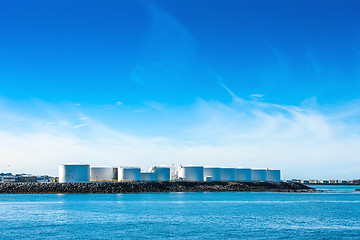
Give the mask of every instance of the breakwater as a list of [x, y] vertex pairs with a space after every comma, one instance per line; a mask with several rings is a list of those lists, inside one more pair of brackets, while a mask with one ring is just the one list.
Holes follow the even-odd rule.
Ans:
[[134, 193], [167, 192], [267, 192], [295, 192], [308, 191], [313, 189], [302, 184], [296, 183], [274, 182], [193, 182], [177, 181], [175, 182], [101, 182], [79, 183], [0, 183], [0, 193]]

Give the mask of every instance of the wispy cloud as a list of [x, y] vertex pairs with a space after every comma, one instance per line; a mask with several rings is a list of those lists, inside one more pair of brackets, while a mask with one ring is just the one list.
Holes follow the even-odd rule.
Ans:
[[219, 76], [217, 76], [218, 82], [229, 94], [232, 98], [234, 102], [240, 103], [244, 101], [243, 99], [239, 97], [229, 88], [223, 83], [223, 79]]
[[103, 105], [103, 107], [108, 109], [115, 108], [119, 107], [123, 105], [123, 102], [119, 101], [117, 101], [113, 104], [107, 104]]
[[149, 35], [146, 37], [147, 41], [143, 47], [143, 51], [142, 56], [130, 74], [130, 79], [135, 82], [142, 85], [158, 83], [159, 84], [165, 84], [169, 82], [174, 82], [174, 79], [181, 80], [183, 74], [192, 60], [194, 54], [195, 46], [193, 38], [191, 34], [183, 24], [169, 13], [162, 9], [154, 3], [148, 2], [142, 2], [144, 6], [149, 12], [151, 17], [151, 21], [149, 25]]
[[163, 111], [167, 110], [166, 109], [166, 106], [164, 104], [154, 101], [145, 101], [145, 105], [146, 105], [156, 110]]
[[263, 99], [265, 95], [261, 94], [251, 94], [250, 97], [255, 100], [263, 100]]
[[[317, 106], [316, 109], [297, 106], [287, 106], [261, 101], [235, 101], [226, 104], [218, 101], [205, 101], [200, 99], [197, 103], [185, 109], [175, 111], [185, 119], [192, 119], [186, 124], [181, 124], [175, 115], [171, 117], [172, 112], [156, 112], [154, 116], [157, 121], [153, 121], [151, 127], [166, 128], [161, 134], [149, 136], [139, 134], [130, 134], [108, 125], [96, 116], [86, 112], [69, 114], [67, 109], [59, 109], [52, 105], [52, 111], [58, 111], [57, 118], [46, 116], [35, 116], [28, 113], [18, 114], [5, 107], [0, 108], [0, 150], [2, 157], [0, 164], [1, 171], [44, 173], [57, 174], [57, 165], [66, 162], [83, 162], [99, 165], [139, 165], [146, 169], [154, 164], [174, 164], [187, 163], [234, 166], [270, 167], [283, 169], [283, 177], [322, 178], [354, 178], [358, 176], [360, 149], [360, 137], [358, 121], [351, 120], [360, 117], [359, 100], [337, 106]], [[129, 126], [129, 133], [145, 122], [139, 122]], [[130, 113], [137, 109], [129, 109]]]
[[78, 128], [85, 127], [87, 125], [85, 124], [80, 124], [75, 126], [74, 127], [74, 128]]
[[148, 110], [146, 109], [136, 109], [138, 110], [133, 110], [134, 113], [138, 113], [145, 112]]

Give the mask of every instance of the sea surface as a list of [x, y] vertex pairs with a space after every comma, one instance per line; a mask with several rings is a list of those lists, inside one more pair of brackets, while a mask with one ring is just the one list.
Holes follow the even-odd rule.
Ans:
[[0, 194], [0, 239], [360, 239], [360, 192], [354, 192], [359, 186], [314, 186], [325, 191], [320, 193], [167, 193], [125, 194]]

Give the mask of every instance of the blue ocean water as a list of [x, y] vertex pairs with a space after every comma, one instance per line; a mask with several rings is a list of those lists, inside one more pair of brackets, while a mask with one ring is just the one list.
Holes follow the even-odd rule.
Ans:
[[118, 194], [0, 194], [0, 239], [6, 239], [180, 239], [360, 239], [360, 193], [355, 191], [355, 186], [333, 187], [317, 186], [327, 191], [320, 193], [172, 193]]

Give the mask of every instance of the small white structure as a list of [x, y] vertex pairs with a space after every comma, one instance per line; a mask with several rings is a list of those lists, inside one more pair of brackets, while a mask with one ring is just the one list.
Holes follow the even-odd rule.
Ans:
[[220, 167], [208, 166], [204, 166], [204, 181], [221, 181], [221, 169]]
[[90, 165], [86, 164], [85, 164], [69, 163], [71, 164], [67, 164], [59, 165], [59, 182], [62, 183], [86, 182], [90, 182]]
[[281, 175], [280, 170], [267, 169], [266, 177], [268, 182], [280, 182], [281, 180]]
[[156, 180], [156, 176], [155, 173], [151, 172], [141, 172], [141, 181], [154, 181]]
[[265, 169], [253, 168], [252, 167], [251, 172], [252, 178], [251, 176], [252, 181], [267, 181], [267, 170]]
[[228, 182], [232, 182], [236, 180], [236, 168], [226, 167], [221, 167], [221, 181]]
[[112, 181], [113, 179], [113, 169], [112, 167], [96, 166], [90, 168], [90, 181]]
[[204, 179], [204, 170], [203, 166], [189, 165], [180, 165], [179, 169], [178, 170], [178, 178], [185, 181], [203, 181]]
[[119, 167], [118, 170], [118, 181], [140, 181], [141, 179], [141, 169], [138, 167]]
[[240, 168], [236, 168], [236, 181], [243, 182], [251, 182], [252, 180], [252, 172], [251, 168], [246, 168], [238, 167]]
[[170, 180], [172, 181], [176, 179], [177, 177], [177, 176], [174, 165], [173, 164], [170, 168]]
[[168, 166], [155, 166], [150, 168], [149, 172], [154, 173], [155, 173], [155, 180], [160, 181], [170, 181], [170, 167]]

